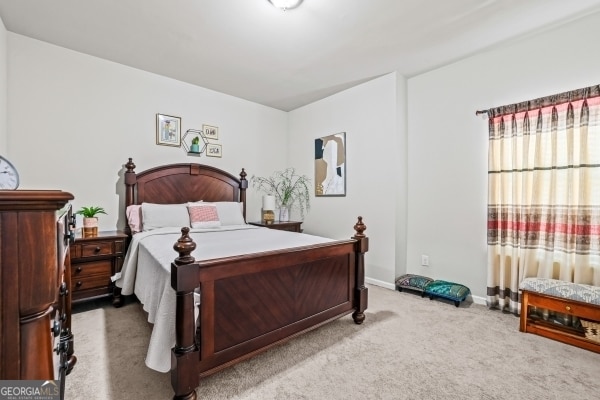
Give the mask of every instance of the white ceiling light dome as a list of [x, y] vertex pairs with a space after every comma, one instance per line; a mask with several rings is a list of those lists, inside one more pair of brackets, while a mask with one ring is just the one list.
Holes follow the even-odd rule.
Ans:
[[276, 7], [285, 11], [286, 10], [293, 9], [297, 7], [301, 4], [303, 0], [268, 0], [272, 5]]

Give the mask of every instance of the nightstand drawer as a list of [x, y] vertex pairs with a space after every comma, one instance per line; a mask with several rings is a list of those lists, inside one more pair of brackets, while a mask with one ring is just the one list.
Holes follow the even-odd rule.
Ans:
[[72, 281], [72, 290], [75, 292], [91, 289], [107, 287], [110, 285], [110, 276], [94, 275], [96, 276], [84, 277], [80, 277]]
[[82, 258], [99, 256], [106, 255], [111, 255], [113, 252], [112, 242], [110, 241], [100, 242], [102, 241], [97, 241], [92, 243], [83, 243], [75, 246], [79, 248], [77, 252], [77, 256]]
[[112, 260], [108, 259], [109, 260], [92, 261], [80, 264], [76, 263], [72, 265], [71, 274], [73, 282], [74, 281], [80, 278], [95, 276], [99, 275], [106, 276], [110, 277], [112, 273]]

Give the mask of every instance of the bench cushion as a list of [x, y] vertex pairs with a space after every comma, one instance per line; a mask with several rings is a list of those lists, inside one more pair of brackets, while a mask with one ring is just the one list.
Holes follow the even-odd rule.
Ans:
[[413, 274], [406, 274], [397, 278], [395, 282], [396, 288], [400, 291], [403, 289], [408, 289], [422, 292], [427, 284], [433, 281], [433, 279], [425, 276]]
[[594, 286], [583, 284], [575, 283], [559, 280], [544, 278], [526, 278], [520, 283], [519, 288], [523, 290], [545, 294], [551, 296], [588, 303], [593, 304], [600, 305], [600, 286]]
[[435, 297], [440, 297], [448, 299], [453, 301], [458, 308], [460, 302], [462, 302], [470, 293], [470, 289], [462, 284], [440, 280], [436, 280], [431, 282], [425, 287], [424, 292], [432, 299]]

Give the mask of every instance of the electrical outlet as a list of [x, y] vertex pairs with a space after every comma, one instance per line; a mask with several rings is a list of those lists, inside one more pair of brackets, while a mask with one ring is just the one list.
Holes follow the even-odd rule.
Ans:
[[429, 266], [429, 256], [427, 255], [422, 255], [421, 258], [421, 265], [424, 266]]

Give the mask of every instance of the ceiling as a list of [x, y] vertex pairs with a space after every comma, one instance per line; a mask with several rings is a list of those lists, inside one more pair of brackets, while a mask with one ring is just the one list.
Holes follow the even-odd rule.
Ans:
[[413, 76], [521, 37], [539, 32], [596, 12], [600, 12], [600, 0], [305, 0], [296, 10], [279, 11], [265, 0], [0, 0], [0, 16], [9, 31], [84, 53], [193, 84], [286, 111], [292, 110], [376, 77], [395, 71], [407, 77]]

